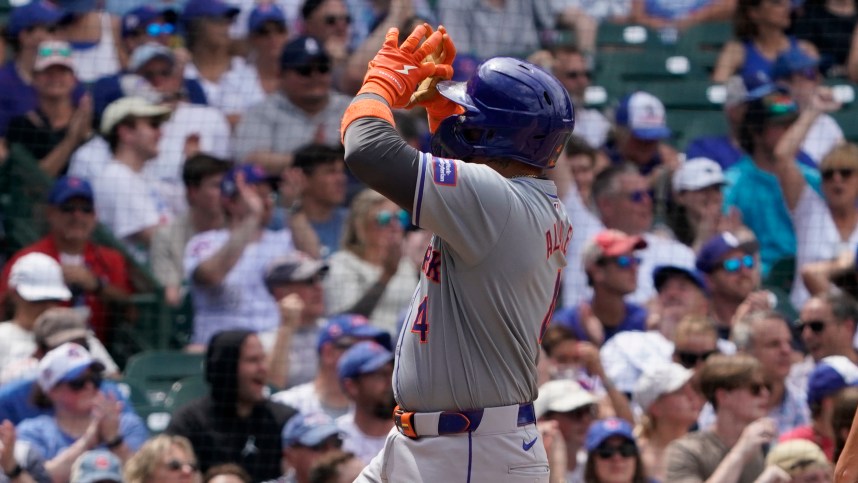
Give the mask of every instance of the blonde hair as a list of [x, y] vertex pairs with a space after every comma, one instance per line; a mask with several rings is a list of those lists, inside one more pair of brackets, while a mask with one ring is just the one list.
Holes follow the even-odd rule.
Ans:
[[126, 483], [148, 483], [150, 480], [164, 455], [170, 451], [173, 446], [177, 446], [186, 452], [191, 461], [196, 463], [197, 459], [192, 446], [189, 440], [183, 436], [161, 434], [146, 441], [144, 445], [129, 459], [125, 465], [124, 472], [124, 479]]
[[345, 224], [342, 236], [341, 248], [352, 252], [361, 255], [365, 244], [359, 233], [362, 229], [358, 227], [367, 222], [368, 214], [373, 208], [387, 200], [382, 194], [370, 189], [363, 189], [353, 200]]
[[858, 169], [858, 145], [851, 143], [843, 143], [834, 147], [821, 161], [819, 167], [819, 171], [832, 168], [849, 168]]
[[675, 330], [674, 337], [674, 342], [685, 339], [691, 336], [698, 335], [709, 335], [717, 341], [718, 337], [717, 329], [711, 319], [705, 316], [695, 315], [688, 315], [679, 322]]

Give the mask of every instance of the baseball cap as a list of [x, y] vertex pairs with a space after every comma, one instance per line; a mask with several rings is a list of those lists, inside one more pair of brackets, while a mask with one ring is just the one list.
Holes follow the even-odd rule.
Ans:
[[820, 63], [819, 59], [811, 56], [799, 48], [792, 48], [778, 56], [773, 65], [771, 77], [775, 80], [778, 80], [790, 77], [794, 73], [809, 70], [816, 72]]
[[613, 417], [596, 421], [591, 425], [586, 435], [585, 446], [588, 452], [592, 451], [599, 447], [605, 440], [615, 436], [620, 436], [632, 442], [636, 442], [633, 434], [633, 428], [626, 420]]
[[81, 483], [112, 482], [120, 483], [123, 482], [122, 469], [122, 464], [118, 457], [108, 450], [104, 449], [97, 449], [85, 452], [75, 460], [71, 472], [69, 483]]
[[223, 196], [228, 198], [234, 196], [237, 192], [236, 180], [239, 173], [243, 174], [245, 182], [250, 185], [261, 184], [268, 181], [269, 177], [260, 166], [251, 164], [243, 164], [231, 168], [224, 176], [221, 182], [221, 192]]
[[285, 27], [286, 25], [286, 19], [282, 9], [276, 5], [268, 3], [262, 3], [256, 5], [251, 12], [248, 19], [248, 28], [250, 32], [254, 32], [266, 23], [269, 22], [275, 22]]
[[240, 9], [224, 2], [220, 0], [191, 0], [186, 3], [181, 15], [182, 21], [186, 23], [194, 19], [210, 17], [224, 17], [233, 18], [239, 14]]
[[10, 15], [8, 23], [6, 27], [6, 32], [9, 37], [14, 38], [22, 31], [38, 26], [52, 26], [59, 22], [63, 15], [62, 11], [53, 4], [45, 0], [34, 0], [24, 5], [13, 9]]
[[726, 182], [721, 168], [719, 164], [713, 160], [703, 157], [697, 157], [683, 162], [674, 173], [672, 179], [672, 185], [674, 192], [691, 191], [695, 191], [712, 186], [723, 186]]
[[167, 7], [161, 8], [157, 8], [151, 5], [143, 5], [127, 12], [121, 19], [121, 33], [122, 37], [128, 37], [137, 33], [140, 29], [159, 17], [163, 17], [165, 22], [169, 24], [174, 24], [177, 17], [175, 10]]
[[66, 301], [70, 299], [72, 295], [64, 281], [61, 267], [55, 259], [43, 253], [33, 252], [22, 256], [15, 262], [10, 271], [8, 284], [10, 288], [14, 288], [23, 299], [30, 302], [49, 300], [57, 300]]
[[768, 122], [787, 123], [794, 121], [798, 116], [798, 106], [794, 99], [786, 92], [771, 85], [764, 85], [748, 93], [748, 97], [747, 110], [744, 122], [753, 126], [761, 126]]
[[811, 441], [806, 439], [794, 439], [779, 443], [771, 449], [766, 458], [766, 465], [776, 465], [787, 472], [791, 474], [799, 470], [803, 470], [811, 466], [820, 466], [829, 467], [831, 464], [824, 452], [818, 445]]
[[653, 271], [653, 283], [657, 291], [660, 291], [665, 282], [674, 277], [680, 276], [684, 277], [699, 287], [702, 291], [707, 292], [706, 284], [702, 276], [698, 271], [689, 269], [684, 267], [669, 265], [659, 265]]
[[560, 379], [547, 382], [539, 387], [538, 396], [534, 403], [535, 414], [538, 418], [549, 412], [566, 413], [589, 405], [596, 404], [597, 400], [590, 392], [585, 389], [576, 381], [569, 379]]
[[341, 380], [353, 378], [376, 371], [394, 359], [394, 354], [389, 350], [380, 344], [374, 341], [367, 340], [359, 342], [347, 350], [340, 359], [337, 366], [339, 379]]
[[158, 58], [164, 59], [172, 65], [175, 63], [175, 55], [171, 49], [157, 42], [148, 42], [137, 47], [131, 55], [128, 66], [129, 70], [133, 72], [138, 70], [151, 60]]
[[696, 260], [696, 268], [703, 273], [712, 273], [720, 264], [724, 255], [733, 250], [739, 249], [751, 254], [757, 251], [758, 243], [754, 240], [750, 240], [740, 241], [738, 237], [728, 232], [723, 232], [708, 240], [701, 249]]
[[360, 315], [350, 314], [342, 314], [329, 318], [326, 324], [320, 331], [317, 346], [319, 352], [326, 343], [335, 343], [341, 339], [347, 337], [358, 339], [371, 339], [389, 349], [393, 348], [390, 334], [382, 329], [371, 325], [366, 317]]
[[87, 338], [87, 318], [82, 311], [65, 307], [56, 307], [46, 311], [36, 319], [33, 330], [35, 341], [37, 345], [50, 348], [56, 348], [64, 343]]
[[277, 285], [309, 281], [318, 275], [327, 273], [329, 267], [327, 263], [321, 260], [315, 259], [306, 254], [296, 251], [271, 263], [264, 277], [265, 284], [270, 288]]
[[600, 258], [617, 256], [628, 253], [634, 250], [645, 248], [648, 244], [641, 236], [633, 235], [628, 235], [616, 229], [608, 229], [602, 231], [597, 234], [589, 241], [585, 247], [583, 256], [585, 264], [596, 263]]
[[72, 57], [72, 47], [68, 42], [62, 41], [44, 41], [39, 44], [33, 68], [35, 72], [40, 72], [52, 66], [60, 65], [67, 68], [74, 72], [74, 65]]
[[314, 61], [325, 63], [330, 63], [330, 58], [319, 41], [312, 37], [302, 36], [293, 40], [285, 45], [280, 58], [281, 68], [285, 69], [304, 66], [309, 64]]
[[84, 198], [90, 200], [94, 200], [94, 194], [90, 183], [84, 179], [72, 176], [64, 176], [57, 179], [54, 183], [48, 197], [48, 202], [52, 205], [60, 205], [73, 198]]
[[324, 413], [318, 412], [312, 413], [298, 413], [291, 417], [284, 426], [281, 435], [283, 448], [298, 445], [311, 447], [319, 444], [331, 437], [340, 434], [340, 431], [331, 417]]
[[172, 111], [169, 107], [162, 105], [152, 103], [141, 97], [123, 97], [109, 104], [102, 115], [100, 130], [104, 135], [108, 135], [113, 131], [114, 127], [127, 118], [132, 117], [150, 118], [157, 117], [165, 117]]
[[666, 364], [656, 365], [645, 369], [635, 388], [633, 396], [635, 402], [646, 412], [653, 403], [662, 395], [671, 393], [680, 389], [690, 380], [694, 372], [676, 363]]
[[832, 395], [843, 388], [853, 386], [858, 386], [858, 367], [844, 356], [837, 355], [823, 358], [814, 368], [808, 377], [807, 390], [807, 400], [809, 404], [821, 402], [823, 399]]
[[39, 361], [37, 382], [42, 390], [46, 392], [62, 382], [72, 381], [89, 369], [99, 372], [103, 371], [105, 366], [100, 362], [92, 358], [89, 352], [82, 346], [73, 342], [67, 342], [50, 351]]
[[657, 98], [651, 94], [643, 91], [637, 91], [622, 98], [615, 113], [615, 120], [617, 125], [628, 128], [636, 138], [647, 140], [661, 140], [671, 136], [671, 131], [667, 126], [665, 108], [663, 103]]

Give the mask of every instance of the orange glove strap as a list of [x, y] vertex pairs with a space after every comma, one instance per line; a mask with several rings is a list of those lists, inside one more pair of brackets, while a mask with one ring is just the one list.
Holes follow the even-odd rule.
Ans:
[[341, 131], [341, 142], [344, 143], [344, 138], [346, 130], [351, 123], [357, 119], [367, 117], [374, 117], [384, 119], [395, 128], [395, 123], [391, 109], [382, 102], [376, 99], [361, 99], [361, 100], [351, 103], [345, 112], [341, 122], [340, 133]]

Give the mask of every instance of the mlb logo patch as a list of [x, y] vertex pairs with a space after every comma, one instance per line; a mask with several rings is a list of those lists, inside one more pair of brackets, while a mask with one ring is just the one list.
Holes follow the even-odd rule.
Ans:
[[433, 177], [435, 184], [445, 186], [456, 186], [458, 173], [456, 164], [451, 159], [441, 158], [433, 158]]

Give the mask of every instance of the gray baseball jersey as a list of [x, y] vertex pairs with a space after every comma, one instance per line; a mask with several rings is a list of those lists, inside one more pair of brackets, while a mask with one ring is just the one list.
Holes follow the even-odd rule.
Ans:
[[506, 179], [488, 166], [435, 157], [422, 153], [412, 215], [415, 224], [435, 233], [425, 255], [419, 283], [398, 340], [394, 387], [397, 402], [408, 411], [464, 410], [532, 402], [537, 396], [536, 366], [539, 352], [538, 344], [550, 320], [560, 285], [562, 268], [566, 265], [566, 249], [572, 234], [572, 227], [552, 181], [527, 177]]

